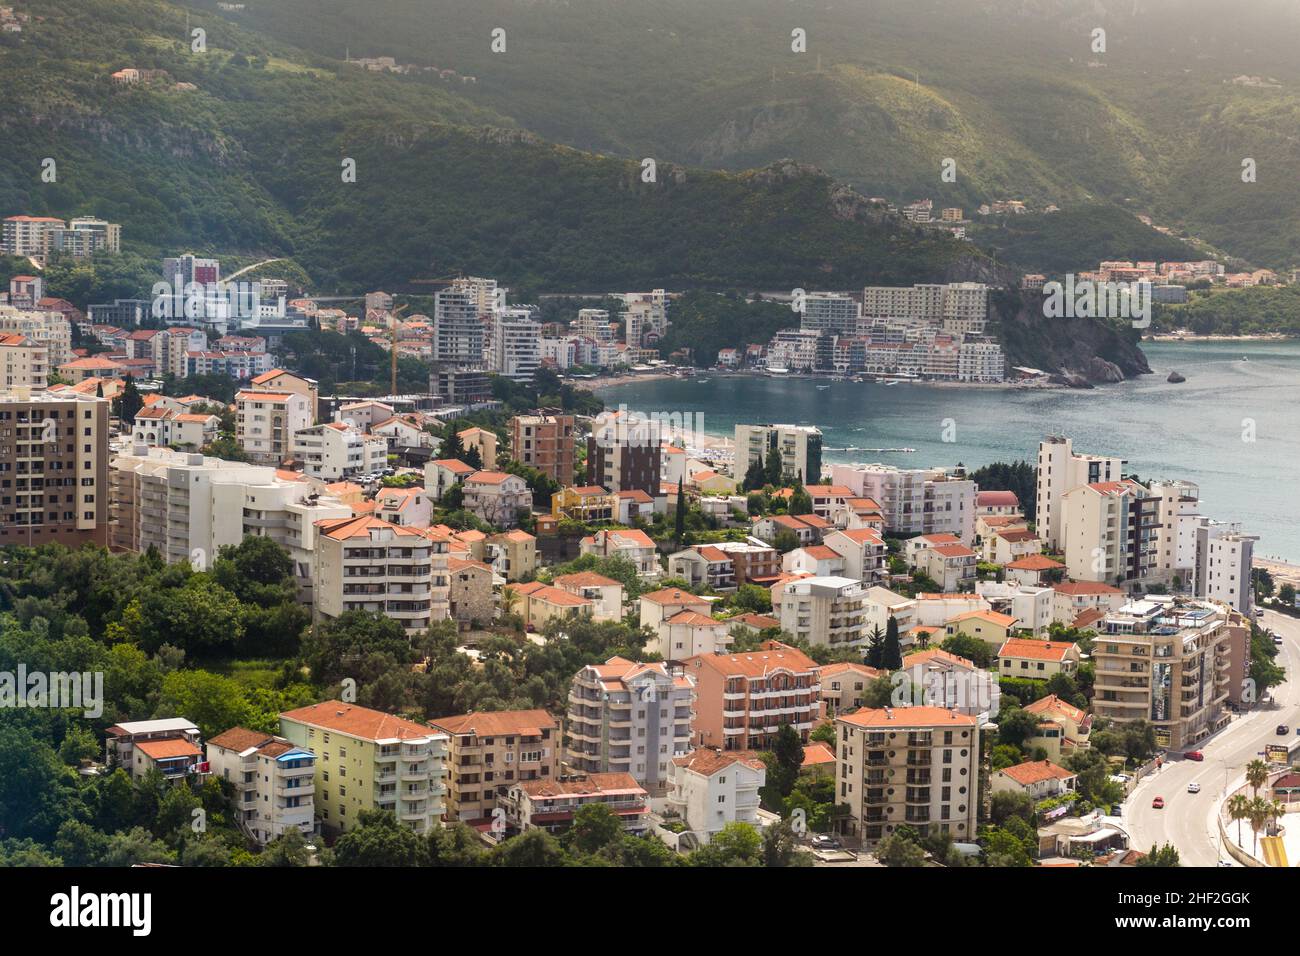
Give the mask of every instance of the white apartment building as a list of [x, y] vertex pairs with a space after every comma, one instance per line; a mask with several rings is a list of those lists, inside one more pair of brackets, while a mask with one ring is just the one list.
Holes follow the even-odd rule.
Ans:
[[530, 511], [532, 504], [532, 493], [524, 480], [518, 476], [501, 472], [477, 471], [463, 480], [463, 507], [487, 522], [499, 528], [512, 528], [518, 526], [518, 515], [520, 511]]
[[1054, 620], [1055, 594], [1054, 588], [1008, 582], [983, 581], [975, 583], [975, 592], [988, 602], [990, 609], [1017, 619], [1019, 627], [1030, 629], [1036, 637], [1046, 637]]
[[434, 363], [479, 367], [483, 365], [485, 330], [480, 315], [489, 311], [480, 307], [481, 294], [470, 288], [458, 289], [454, 287], [436, 293], [433, 320], [434, 329], [432, 346]]
[[988, 287], [981, 283], [959, 282], [947, 284], [917, 284], [910, 287], [868, 287], [864, 288], [861, 314], [864, 325], [878, 319], [900, 320], [909, 324], [941, 326], [945, 332], [956, 334], [983, 334], [987, 323]]
[[387, 467], [388, 443], [383, 436], [369, 435], [339, 422], [311, 426], [297, 430], [293, 436], [292, 457], [302, 463], [303, 473], [310, 477], [328, 481], [339, 481], [360, 475], [375, 474]]
[[957, 380], [965, 382], [1002, 382], [1006, 376], [1006, 363], [1004, 354], [999, 343], [995, 341], [981, 340], [963, 341], [958, 348], [957, 365]]
[[1199, 487], [1193, 483], [1180, 480], [1156, 480], [1147, 485], [1149, 494], [1158, 499], [1158, 516], [1157, 551], [1154, 573], [1171, 581], [1176, 576], [1183, 587], [1190, 587], [1195, 571], [1197, 547], [1197, 529], [1202, 520], [1199, 511]]
[[826, 331], [842, 335], [851, 335], [855, 333], [859, 319], [859, 307], [854, 298], [848, 295], [822, 292], [812, 292], [804, 296], [804, 307], [801, 318], [801, 330], [819, 332]]
[[671, 782], [671, 760], [690, 750], [693, 684], [690, 678], [677, 671], [670, 671], [665, 663], [635, 663], [615, 656], [603, 664], [585, 666], [575, 675], [570, 691], [566, 728], [569, 738], [567, 759], [576, 769], [588, 773], [628, 773], [652, 795], [665, 796]]
[[1077, 454], [1073, 451], [1071, 438], [1052, 436], [1040, 442], [1038, 451], [1036, 491], [1036, 530], [1045, 547], [1053, 551], [1062, 551], [1064, 543], [1061, 498], [1067, 492], [1079, 486], [1103, 482], [1117, 482], [1121, 479], [1125, 461], [1120, 457]]
[[333, 498], [314, 494], [306, 482], [280, 480], [272, 467], [227, 461], [158, 447], [136, 446], [115, 456], [110, 469], [110, 539], [113, 550], [143, 552], [154, 546], [168, 563], [189, 562], [207, 568], [222, 546], [239, 544], [245, 535], [269, 537], [290, 553], [301, 599], [310, 601], [317, 521], [350, 517], [352, 508]]
[[814, 426], [781, 424], [767, 425], [749, 425], [737, 424], [734, 431], [735, 457], [734, 472], [738, 481], [742, 479], [750, 465], [755, 462], [764, 463], [771, 449], [777, 449], [781, 457], [783, 476], [800, 479], [805, 484], [814, 484], [821, 480], [822, 432]]
[[541, 325], [533, 317], [533, 313], [527, 309], [505, 309], [492, 312], [492, 332], [491, 355], [488, 365], [488, 369], [514, 381], [531, 382], [541, 362]]
[[306, 396], [295, 392], [277, 392], [242, 390], [235, 395], [236, 415], [236, 440], [242, 450], [255, 462], [263, 464], [278, 464], [292, 456], [294, 435], [312, 424], [311, 400]]
[[165, 407], [160, 403], [140, 409], [133, 421], [132, 441], [136, 444], [170, 447], [177, 446], [198, 450], [217, 438], [220, 421], [218, 415], [190, 413]]
[[977, 488], [973, 480], [949, 474], [944, 469], [906, 469], [877, 463], [865, 465], [833, 464], [831, 468], [831, 483], [848, 487], [855, 497], [873, 499], [879, 504], [886, 532], [899, 534], [952, 534], [963, 544], [973, 541], [977, 514], [976, 501]]
[[882, 537], [874, 530], [866, 528], [830, 531], [823, 536], [822, 545], [838, 553], [844, 559], [843, 572], [844, 576], [860, 581], [869, 586], [880, 583], [887, 575], [887, 548]]
[[934, 832], [948, 833], [957, 842], [968, 842], [974, 838], [980, 798], [978, 776], [979, 761], [978, 718], [942, 707], [915, 706], [903, 708], [864, 709], [836, 718], [837, 745], [836, 802], [850, 807], [848, 831], [872, 846], [904, 824], [913, 827], [923, 838]]
[[310, 749], [296, 746], [284, 738], [235, 726], [211, 739], [206, 743], [206, 757], [213, 775], [230, 782], [234, 789], [238, 820], [242, 829], [263, 847], [293, 828], [309, 836], [315, 831], [315, 756]]
[[706, 844], [729, 823], [739, 822], [758, 827], [759, 791], [766, 783], [766, 765], [754, 753], [739, 751], [722, 752], [702, 748], [672, 759], [672, 788], [666, 803], [685, 823], [700, 845]]
[[1195, 596], [1223, 603], [1246, 615], [1253, 615], [1254, 595], [1252, 581], [1253, 547], [1259, 536], [1243, 534], [1240, 525], [1221, 523], [1203, 517], [1196, 526]]
[[775, 333], [768, 346], [764, 360], [765, 368], [775, 371], [806, 372], [812, 370], [816, 364], [817, 341], [821, 333], [812, 330], [794, 329], [783, 329]]
[[783, 630], [814, 645], [837, 647], [856, 646], [865, 642], [870, 633], [864, 611], [868, 587], [859, 580], [838, 576], [816, 576], [791, 580], [772, 588], [774, 614], [780, 621]]
[[52, 230], [66, 228], [66, 221], [57, 218], [41, 216], [13, 215], [0, 222], [0, 251], [8, 255], [20, 257], [43, 257], [47, 244], [46, 236]]
[[73, 359], [71, 325], [60, 312], [21, 310], [8, 305], [0, 304], [0, 335], [21, 335], [35, 346], [44, 346], [46, 350], [46, 364], [47, 370], [67, 363]]
[[48, 357], [48, 348], [19, 333], [0, 333], [0, 376], [6, 389], [16, 386], [42, 390], [47, 386], [50, 367]]
[[1062, 525], [1062, 547], [1069, 576], [1075, 580], [1118, 584], [1149, 579], [1155, 567], [1157, 546], [1158, 500], [1150, 496], [1144, 487], [1130, 479], [1081, 485], [1065, 492], [1059, 501], [1059, 515]]
[[354, 609], [382, 615], [398, 621], [410, 635], [419, 634], [435, 622], [449, 618], [450, 582], [447, 560], [450, 539], [438, 533], [390, 524], [376, 517], [360, 516], [321, 522], [316, 539], [313, 598], [316, 619], [334, 618]]

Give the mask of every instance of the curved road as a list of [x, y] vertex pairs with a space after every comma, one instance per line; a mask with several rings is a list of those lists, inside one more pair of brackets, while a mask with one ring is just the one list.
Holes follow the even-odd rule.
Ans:
[[[1221, 848], [1214, 813], [1227, 788], [1243, 778], [1246, 764], [1262, 756], [1265, 744], [1291, 742], [1300, 723], [1300, 678], [1296, 677], [1300, 661], [1300, 620], [1266, 611], [1262, 624], [1284, 639], [1277, 660], [1286, 670], [1289, 680], [1270, 691], [1278, 706], [1259, 709], [1243, 717], [1236, 717], [1224, 730], [1197, 747], [1206, 756], [1203, 762], [1188, 761], [1177, 754], [1167, 757], [1163, 767], [1140, 782], [1125, 803], [1123, 813], [1133, 848], [1146, 852], [1154, 845], [1173, 843], [1184, 866], [1215, 866], [1221, 860], [1232, 860]], [[1276, 735], [1277, 724], [1287, 724], [1292, 729], [1286, 738]], [[1155, 796], [1163, 796], [1166, 808], [1158, 811], [1151, 806]], [[1200, 794], [1187, 793], [1187, 785], [1197, 781], [1201, 787]]]

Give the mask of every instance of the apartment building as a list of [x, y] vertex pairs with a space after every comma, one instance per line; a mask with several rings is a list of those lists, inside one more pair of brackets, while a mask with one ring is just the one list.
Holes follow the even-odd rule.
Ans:
[[518, 528], [493, 535], [486, 540], [494, 571], [499, 574], [508, 581], [518, 581], [536, 572], [537, 562], [536, 537]]
[[1159, 544], [1159, 501], [1137, 482], [1126, 479], [1078, 486], [1064, 493], [1059, 500], [1059, 513], [1063, 526], [1061, 537], [1068, 574], [1076, 580], [1119, 584], [1149, 579], [1156, 569]]
[[696, 745], [728, 751], [771, 749], [782, 726], [791, 725], [805, 744], [820, 715], [819, 666], [801, 650], [770, 640], [753, 652], [696, 655], [683, 662], [686, 673], [694, 680], [696, 695], [695, 712], [691, 727]]
[[804, 331], [828, 332], [838, 335], [853, 335], [857, 330], [859, 319], [859, 305], [851, 295], [822, 292], [813, 292], [805, 295], [803, 299], [804, 308], [801, 315], [800, 326]]
[[301, 462], [303, 473], [310, 477], [328, 481], [344, 480], [358, 475], [377, 474], [387, 467], [388, 444], [385, 437], [367, 434], [340, 422], [331, 422], [298, 429], [292, 435], [292, 455], [295, 460]]
[[1157, 547], [1152, 576], [1167, 584], [1178, 584], [1185, 588], [1192, 582], [1195, 573], [1197, 546], [1197, 528], [1203, 522], [1199, 510], [1199, 487], [1193, 483], [1180, 480], [1155, 480], [1147, 486], [1148, 493], [1158, 501]]
[[492, 312], [492, 330], [488, 366], [489, 370], [517, 382], [531, 382], [541, 362], [541, 326], [530, 309], [499, 309]]
[[479, 471], [464, 479], [463, 507], [473, 513], [486, 522], [500, 528], [511, 528], [519, 525], [519, 512], [530, 512], [532, 504], [532, 493], [523, 478], [502, 472]]
[[872, 846], [904, 824], [926, 837], [935, 831], [950, 834], [956, 842], [970, 842], [975, 836], [980, 795], [978, 777], [979, 746], [977, 717], [940, 707], [916, 706], [904, 708], [862, 709], [835, 719], [839, 760], [836, 773], [837, 803], [850, 807], [847, 831]]
[[319, 417], [318, 401], [319, 397], [318, 383], [314, 380], [280, 369], [272, 369], [251, 379], [246, 390], [255, 391], [266, 391], [280, 393], [287, 392], [301, 395], [307, 398], [310, 418], [306, 424], [313, 424]]
[[569, 415], [532, 415], [514, 417], [511, 421], [510, 449], [512, 458], [522, 464], [542, 472], [563, 486], [571, 486], [574, 482], [575, 454], [575, 419]]
[[21, 335], [35, 346], [44, 346], [46, 350], [45, 369], [55, 368], [73, 360], [71, 326], [67, 318], [58, 311], [26, 310], [18, 309], [8, 305], [0, 304], [0, 335]]
[[503, 592], [503, 597], [513, 596], [515, 600], [510, 609], [519, 615], [528, 631], [543, 630], [550, 621], [566, 622], [580, 618], [593, 618], [597, 606], [595, 602], [565, 589], [544, 584], [538, 580], [526, 583], [507, 584]]
[[660, 492], [662, 459], [659, 422], [630, 414], [611, 412], [598, 417], [587, 440], [587, 459], [588, 479], [593, 485], [602, 486], [612, 492], [639, 490], [653, 496]]
[[366, 515], [319, 522], [313, 572], [314, 613], [317, 619], [338, 617], [348, 611], [357, 610], [381, 614], [399, 622], [411, 636], [426, 630], [432, 622], [448, 619], [450, 586], [447, 559], [449, 538], [431, 529], [419, 530], [392, 524]]
[[621, 820], [624, 830], [631, 835], [641, 835], [650, 828], [646, 790], [630, 774], [623, 772], [571, 774], [556, 780], [534, 780], [513, 785], [502, 800], [507, 830], [521, 834], [532, 829], [543, 829], [552, 833], [561, 833], [570, 827], [577, 812], [583, 806], [594, 804], [605, 805]]
[[879, 583], [887, 576], [887, 549], [883, 537], [877, 532], [868, 528], [835, 530], [823, 536], [822, 544], [840, 556], [843, 561], [843, 575], [862, 582], [869, 586]]
[[1038, 679], [1047, 679], [1059, 673], [1069, 675], [1076, 674], [1082, 656], [1075, 642], [1028, 639], [1024, 638], [1010, 638], [1002, 645], [997, 654], [999, 672], [1002, 676]]
[[670, 761], [690, 750], [693, 682], [685, 673], [664, 663], [637, 663], [614, 656], [603, 664], [585, 666], [574, 676], [569, 695], [566, 723], [568, 736], [567, 763], [583, 773], [628, 773], [653, 796], [665, 796], [671, 782]]
[[735, 453], [734, 474], [741, 479], [752, 463], [764, 464], [771, 451], [776, 450], [780, 457], [783, 477], [797, 479], [806, 484], [814, 484], [820, 481], [822, 464], [822, 433], [817, 427], [785, 424], [763, 425], [745, 425], [737, 424], [734, 431]]
[[903, 469], [881, 464], [855, 465], [834, 464], [831, 469], [832, 483], [849, 488], [855, 498], [869, 498], [878, 504], [885, 531], [892, 534], [952, 534], [962, 543], [972, 542], [977, 513], [976, 502], [977, 487], [974, 482], [957, 474], [950, 475], [942, 469]]
[[19, 333], [0, 333], [0, 371], [6, 391], [16, 386], [40, 390], [47, 386], [50, 367], [48, 357], [48, 348]]
[[1074, 453], [1071, 439], [1061, 436], [1050, 436], [1039, 443], [1037, 462], [1036, 493], [1036, 531], [1047, 549], [1058, 552], [1064, 549], [1064, 527], [1061, 498], [1071, 490], [1081, 486], [1106, 482], [1117, 482], [1121, 479], [1125, 460], [1118, 457]]
[[1093, 714], [1122, 723], [1144, 719], [1154, 724], [1158, 746], [1181, 751], [1221, 727], [1229, 718], [1223, 706], [1233, 692], [1234, 657], [1246, 652], [1234, 638], [1224, 607], [1211, 603], [1149, 594], [1146, 599], [1130, 602], [1100, 620], [1092, 653], [1095, 668]]
[[683, 821], [699, 845], [705, 845], [728, 824], [738, 822], [758, 827], [759, 791], [766, 783], [766, 766], [757, 754], [743, 751], [725, 752], [701, 748], [673, 759], [672, 789], [667, 800], [667, 807]]
[[664, 617], [657, 625], [654, 636], [646, 642], [646, 652], [659, 654], [669, 660], [679, 661], [699, 654], [710, 653], [725, 653], [732, 642], [729, 622], [712, 618], [708, 613], [687, 608]]
[[583, 537], [580, 542], [580, 552], [584, 555], [591, 554], [603, 557], [623, 557], [635, 565], [640, 579], [653, 581], [662, 575], [655, 542], [645, 532], [638, 529], [618, 529], [599, 530], [593, 535]]
[[1239, 524], [1228, 524], [1201, 517], [1195, 525], [1196, 540], [1194, 593], [1198, 597], [1220, 602], [1246, 615], [1253, 615], [1254, 597], [1252, 575], [1254, 542], [1259, 540], [1259, 536], [1244, 534]]
[[487, 314], [480, 307], [479, 298], [472, 289], [452, 287], [436, 293], [433, 320], [433, 359], [435, 363], [482, 367], [484, 358], [485, 328], [479, 314]]
[[864, 609], [868, 586], [855, 579], [842, 576], [813, 576], [785, 582], [772, 587], [773, 610], [784, 631], [813, 645], [834, 647], [857, 646], [865, 643], [869, 636]]
[[108, 466], [109, 402], [70, 391], [55, 394], [16, 387], [0, 396], [0, 544], [36, 545], [55, 542], [75, 548], [88, 543], [108, 545]]
[[450, 778], [446, 807], [446, 820], [479, 823], [493, 820], [501, 800], [516, 783], [557, 780], [560, 769], [561, 735], [559, 722], [543, 709], [462, 714], [430, 720], [430, 727], [448, 737]]
[[201, 739], [198, 727], [186, 718], [163, 718], [152, 720], [123, 722], [110, 727], [106, 732], [106, 753], [108, 766], [124, 768], [134, 780], [139, 780], [155, 769], [169, 780], [183, 779], [199, 770], [198, 764], [202, 761]]
[[959, 543], [938, 543], [922, 549], [918, 555], [917, 565], [926, 575], [939, 584], [942, 591], [946, 593], [961, 591], [973, 586], [977, 576], [978, 555], [971, 548]]
[[888, 673], [859, 663], [849, 662], [839, 662], [821, 666], [820, 673], [822, 712], [828, 719], [864, 706], [867, 689], [870, 684]]
[[292, 456], [294, 435], [311, 425], [310, 401], [305, 395], [295, 392], [274, 392], [245, 389], [235, 395], [236, 417], [236, 440], [242, 450], [256, 463], [277, 465]]
[[7, 255], [19, 257], [43, 257], [46, 253], [48, 233], [55, 229], [64, 229], [67, 225], [66, 221], [54, 217], [15, 215], [4, 218], [0, 223], [0, 251]]
[[241, 829], [263, 846], [292, 829], [310, 835], [315, 831], [315, 756], [310, 749], [297, 746], [284, 738], [236, 726], [210, 739], [206, 745], [206, 759], [213, 775], [230, 783], [235, 791], [235, 804]]
[[288, 741], [315, 754], [314, 798], [323, 830], [329, 835], [345, 832], [355, 827], [363, 810], [393, 811], [399, 823], [423, 835], [440, 822], [444, 813], [447, 790], [448, 737], [432, 728], [379, 711], [332, 699], [280, 714], [280, 733]]

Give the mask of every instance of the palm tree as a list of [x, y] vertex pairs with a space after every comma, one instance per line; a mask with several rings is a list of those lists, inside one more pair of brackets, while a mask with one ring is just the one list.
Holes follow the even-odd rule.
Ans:
[[1270, 802], [1260, 797], [1255, 797], [1250, 801], [1248, 818], [1253, 832], [1253, 847], [1252, 854], [1257, 855], [1259, 833], [1266, 827], [1272, 816], [1272, 808]]
[[1232, 796], [1227, 803], [1227, 809], [1231, 820], [1237, 823], [1238, 830], [1237, 843], [1240, 847], [1242, 841], [1241, 828], [1241, 822], [1248, 817], [1250, 801], [1244, 794], [1239, 793]]
[[1268, 776], [1268, 771], [1267, 764], [1263, 761], [1259, 759], [1254, 759], [1246, 766], [1246, 779], [1257, 797], [1259, 790], [1267, 780]]

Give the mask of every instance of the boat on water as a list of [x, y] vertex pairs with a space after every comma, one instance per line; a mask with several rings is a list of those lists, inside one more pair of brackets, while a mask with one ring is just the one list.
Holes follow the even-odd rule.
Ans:
[[830, 385], [818, 385], [815, 387], [819, 390], [825, 390], [830, 388]]

